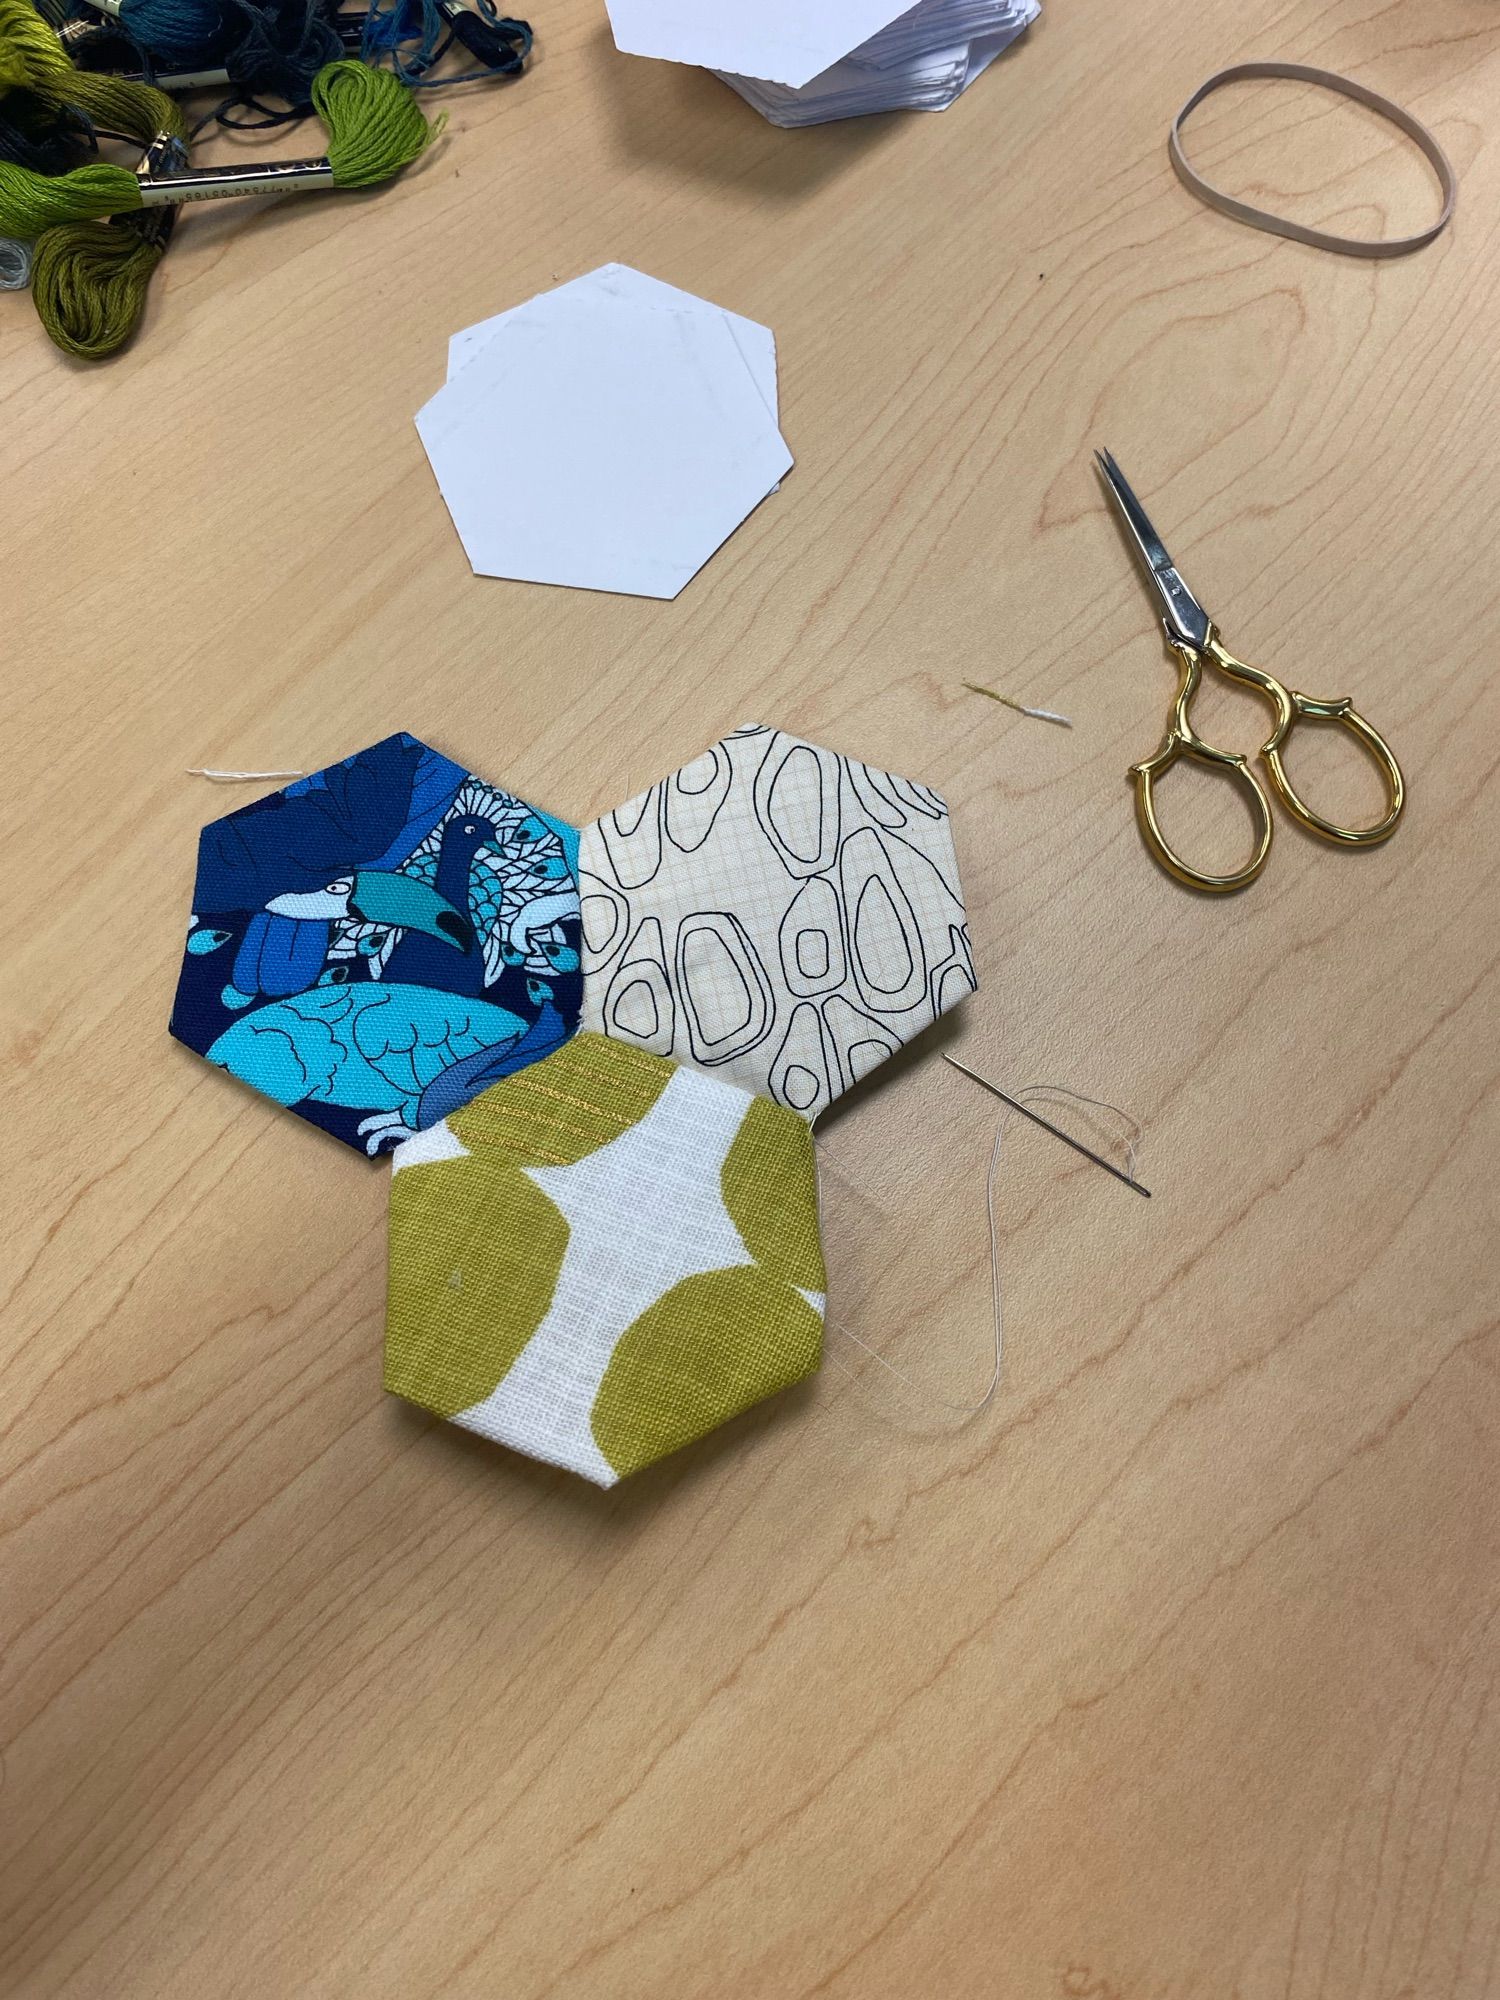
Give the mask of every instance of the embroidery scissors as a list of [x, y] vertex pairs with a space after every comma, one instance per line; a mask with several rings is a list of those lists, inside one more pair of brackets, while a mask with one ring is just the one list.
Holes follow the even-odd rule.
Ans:
[[[1395, 830], [1404, 808], [1405, 792], [1401, 769], [1385, 740], [1356, 710], [1350, 697], [1321, 701], [1290, 688], [1270, 674], [1237, 659], [1221, 644], [1215, 625], [1183, 581], [1141, 505], [1109, 452], [1095, 453], [1097, 465], [1160, 602], [1167, 645], [1178, 656], [1179, 682], [1166, 733], [1155, 755], [1130, 767], [1142, 837], [1154, 858], [1181, 883], [1212, 893], [1233, 892], [1254, 881], [1265, 865], [1274, 835], [1270, 801], [1244, 755], [1218, 749], [1197, 735], [1187, 713], [1206, 664], [1266, 697], [1275, 712], [1274, 726], [1258, 753], [1271, 789], [1301, 826], [1332, 843], [1363, 848], [1383, 842]], [[1226, 774], [1247, 789], [1258, 832], [1254, 855], [1241, 869], [1219, 876], [1185, 862], [1168, 843], [1157, 818], [1154, 786], [1180, 758], [1189, 758]], [[1297, 722], [1305, 718], [1335, 722], [1351, 734], [1375, 764], [1387, 786], [1388, 802], [1384, 816], [1366, 828], [1348, 828], [1321, 816], [1302, 800], [1287, 773], [1282, 755]]]

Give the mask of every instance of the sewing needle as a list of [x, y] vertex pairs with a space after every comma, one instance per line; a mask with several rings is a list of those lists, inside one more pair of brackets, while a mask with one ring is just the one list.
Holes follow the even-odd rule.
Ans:
[[1149, 1189], [1062, 1129], [1028, 1107], [945, 1051], [944, 1060], [1002, 1101], [1145, 1198], [1151, 1198]]

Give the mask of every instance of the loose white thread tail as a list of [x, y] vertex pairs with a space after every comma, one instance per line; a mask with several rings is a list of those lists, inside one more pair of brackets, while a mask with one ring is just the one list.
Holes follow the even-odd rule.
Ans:
[[[851, 1330], [830, 1318], [828, 1324], [865, 1353], [902, 1386], [934, 1407], [970, 1419], [984, 1411], [993, 1399], [1000, 1385], [1003, 1356], [1003, 1303], [995, 1206], [996, 1184], [1006, 1130], [1012, 1113], [1006, 1110], [997, 1124], [986, 1176], [986, 1211], [989, 1235], [993, 1332], [993, 1363], [988, 1385], [978, 1401], [960, 1404], [942, 1396], [900, 1370]], [[1136, 1185], [1137, 1148], [1141, 1137], [1141, 1124], [1120, 1107], [1056, 1084], [1038, 1083], [1010, 1093], [1019, 1104], [1035, 1099], [1063, 1099], [1101, 1111], [1119, 1120], [1123, 1129], [1120, 1142], [1125, 1160], [1125, 1178]], [[819, 1178], [819, 1208], [821, 1224], [821, 1182]], [[846, 1368], [842, 1371], [852, 1377], [853, 1371]]]
[[984, 685], [964, 682], [965, 688], [995, 701], [1026, 717], [1045, 721], [1068, 728], [1073, 726], [1071, 719], [1062, 713], [1035, 706], [1028, 706], [1009, 696]]
[[216, 783], [260, 782], [266, 781], [301, 778], [308, 774], [303, 770], [231, 770], [200, 767], [189, 769], [185, 775], [197, 776]]

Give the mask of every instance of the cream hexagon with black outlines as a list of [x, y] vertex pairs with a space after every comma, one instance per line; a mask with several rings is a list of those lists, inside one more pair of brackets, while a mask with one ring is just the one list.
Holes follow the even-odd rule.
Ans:
[[583, 1026], [733, 1081], [811, 1118], [977, 986], [948, 809], [940, 795], [917, 783], [762, 725], [734, 731], [686, 766], [582, 830], [579, 861], [583, 922]]

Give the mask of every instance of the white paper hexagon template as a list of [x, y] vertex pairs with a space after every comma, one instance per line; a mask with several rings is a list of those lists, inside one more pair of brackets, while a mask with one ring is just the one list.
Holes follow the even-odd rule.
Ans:
[[853, 1083], [977, 986], [947, 806], [931, 789], [772, 729], [754, 725], [737, 730], [679, 771], [584, 829], [579, 847], [584, 947], [584, 1026], [725, 1077], [812, 1118]]
[[642, 0], [606, 0], [616, 46], [624, 53], [667, 59], [800, 87], [908, 10], [907, 0], [761, 0]]
[[667, 598], [674, 597], [789, 470], [792, 462], [768, 396], [763, 352], [744, 338], [750, 324], [695, 301], [679, 308], [670, 287], [627, 286], [606, 267], [597, 284], [563, 286], [466, 333], [484, 336], [417, 417], [418, 432], [471, 565], [478, 574]]

